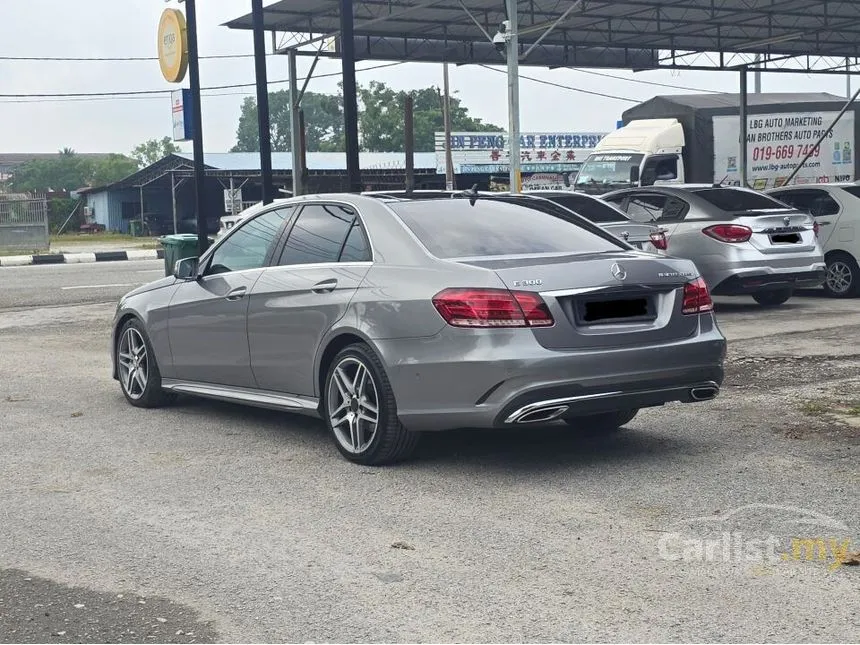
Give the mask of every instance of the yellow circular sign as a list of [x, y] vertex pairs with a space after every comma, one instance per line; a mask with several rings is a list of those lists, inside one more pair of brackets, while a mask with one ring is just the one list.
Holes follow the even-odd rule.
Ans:
[[166, 9], [161, 16], [158, 31], [158, 55], [160, 67], [164, 77], [168, 82], [177, 83], [182, 82], [186, 74], [188, 62], [187, 27], [184, 15], [179, 9]]

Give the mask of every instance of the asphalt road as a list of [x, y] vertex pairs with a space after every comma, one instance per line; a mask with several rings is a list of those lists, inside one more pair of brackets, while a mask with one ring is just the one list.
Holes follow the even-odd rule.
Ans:
[[[851, 417], [829, 414], [858, 400], [860, 302], [798, 297], [779, 310], [764, 311], [746, 300], [721, 301], [718, 318], [731, 343], [725, 390], [715, 402], [644, 411], [625, 429], [610, 436], [591, 436], [558, 426], [511, 431], [463, 431], [430, 436], [412, 463], [377, 470], [343, 462], [318, 421], [187, 398], [167, 409], [148, 411], [128, 407], [111, 377], [105, 343], [115, 299], [132, 286], [65, 290], [61, 286], [143, 282], [155, 262], [16, 269], [0, 271], [0, 395], [0, 642], [266, 641], [672, 641], [853, 642], [860, 631], [860, 567], [834, 566], [833, 552], [860, 549], [860, 434]], [[824, 555], [793, 555], [790, 538], [826, 539]], [[772, 562], [761, 547], [772, 537], [777, 545]]]
[[142, 261], [110, 262], [75, 264], [41, 265], [0, 268], [0, 310], [11, 308], [19, 309], [84, 303], [115, 302], [125, 293], [137, 286], [164, 276], [163, 260]]

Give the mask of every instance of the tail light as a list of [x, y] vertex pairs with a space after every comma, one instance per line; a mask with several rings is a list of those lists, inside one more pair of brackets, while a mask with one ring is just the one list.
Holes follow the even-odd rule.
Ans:
[[668, 246], [668, 240], [665, 231], [661, 230], [660, 231], [654, 232], [650, 234], [650, 239], [651, 243], [656, 249], [666, 251]]
[[820, 225], [818, 221], [814, 221], [813, 225], [813, 229], [816, 239], [819, 235], [820, 227]]
[[691, 282], [686, 283], [684, 287], [683, 306], [682, 310], [684, 314], [694, 314], [710, 312], [714, 309], [712, 300], [706, 283], [701, 277]]
[[460, 327], [487, 328], [546, 327], [554, 325], [554, 321], [545, 302], [539, 294], [525, 291], [512, 291], [504, 289], [444, 289], [432, 299], [436, 309], [449, 325]]
[[722, 242], [731, 243], [739, 243], [748, 241], [752, 235], [752, 229], [746, 226], [731, 224], [718, 224], [706, 228], [702, 231], [707, 235]]

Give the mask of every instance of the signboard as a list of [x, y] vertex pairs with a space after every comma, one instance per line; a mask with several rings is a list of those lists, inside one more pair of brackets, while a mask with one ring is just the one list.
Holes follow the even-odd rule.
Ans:
[[[792, 172], [811, 150], [812, 154], [795, 177], [794, 183], [801, 184], [853, 181], [855, 164], [854, 112], [846, 112], [825, 140], [815, 149], [815, 144], [837, 117], [838, 112], [795, 112], [757, 115], [748, 115], [747, 156], [747, 180], [752, 189], [761, 190], [784, 185]], [[713, 117], [714, 151], [714, 182], [740, 186], [740, 172], [738, 163], [739, 119], [734, 116]]]
[[543, 172], [532, 174], [523, 178], [522, 189], [524, 192], [538, 190], [564, 190], [570, 186], [573, 182], [574, 177], [567, 173]]
[[[242, 211], [242, 188], [236, 188], [232, 190], [228, 188], [229, 189], [224, 189], [224, 202], [225, 212], [231, 214], [235, 213], [237, 214]], [[232, 194], [232, 200], [231, 197], [231, 192]]]
[[176, 141], [185, 141], [193, 139], [193, 126], [191, 106], [191, 93], [189, 89], [183, 89], [171, 92], [172, 113], [173, 127], [173, 139]]
[[158, 57], [161, 70], [164, 77], [168, 82], [175, 83], [182, 82], [187, 71], [188, 59], [187, 27], [184, 15], [179, 9], [166, 9], [162, 14], [158, 28]]
[[[520, 162], [522, 172], [569, 172], [578, 168], [605, 133], [577, 132], [557, 133], [544, 132], [540, 133], [522, 133], [520, 139]], [[504, 133], [470, 132], [456, 132], [451, 134], [451, 155], [455, 174], [483, 174], [509, 172], [509, 157], [508, 136]], [[444, 174], [446, 169], [445, 156], [445, 134], [438, 131], [435, 135], [435, 148], [438, 173]]]

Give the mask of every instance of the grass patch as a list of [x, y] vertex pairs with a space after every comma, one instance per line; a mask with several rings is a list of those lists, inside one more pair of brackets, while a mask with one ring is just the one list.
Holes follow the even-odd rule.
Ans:
[[832, 411], [831, 406], [818, 401], [807, 401], [800, 405], [800, 409], [806, 416], [819, 416]]
[[153, 238], [143, 237], [136, 237], [126, 234], [107, 232], [99, 233], [73, 233], [57, 235], [51, 235], [51, 244], [76, 244], [74, 243], [89, 244], [103, 242], [129, 242], [140, 243], [149, 240], [153, 240]]
[[35, 250], [0, 250], [0, 257], [27, 256], [42, 254], [49, 252], [46, 250], [41, 251]]
[[856, 417], [860, 417], [860, 402], [855, 400], [838, 402], [834, 401], [806, 401], [800, 405], [801, 412], [808, 416], [820, 416], [830, 414]]

